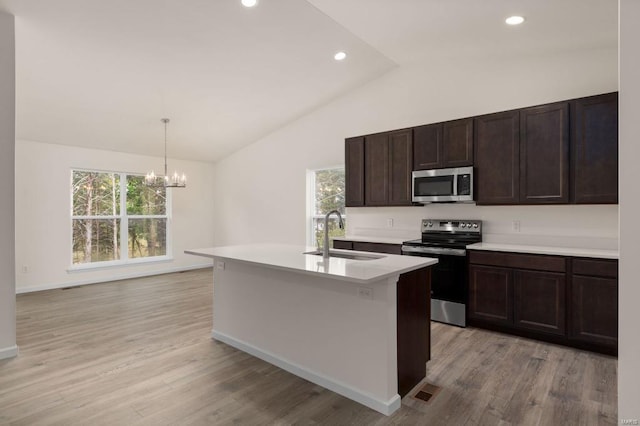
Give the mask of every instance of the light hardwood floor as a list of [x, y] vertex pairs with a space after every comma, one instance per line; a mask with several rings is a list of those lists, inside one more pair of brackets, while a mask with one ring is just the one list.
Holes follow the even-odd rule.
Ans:
[[0, 425], [138, 425], [219, 424], [264, 425], [276, 424], [439, 425], [593, 425], [616, 424], [616, 392], [617, 362], [615, 358], [470, 328], [464, 329], [432, 323], [432, 360], [428, 364], [428, 381], [442, 389], [428, 404], [405, 396], [401, 410], [387, 417], [210, 338], [212, 306], [212, 270], [195, 271], [21, 295], [17, 300], [19, 357], [0, 362]]

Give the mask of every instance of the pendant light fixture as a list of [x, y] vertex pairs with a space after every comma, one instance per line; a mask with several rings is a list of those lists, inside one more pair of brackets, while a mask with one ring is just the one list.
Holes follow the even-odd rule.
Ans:
[[186, 177], [184, 173], [180, 174], [176, 172], [171, 176], [168, 175], [167, 160], [167, 124], [171, 121], [167, 118], [162, 118], [161, 121], [164, 125], [164, 139], [165, 143], [164, 148], [164, 176], [156, 176], [153, 170], [145, 176], [145, 185], [151, 187], [180, 188], [186, 188]]

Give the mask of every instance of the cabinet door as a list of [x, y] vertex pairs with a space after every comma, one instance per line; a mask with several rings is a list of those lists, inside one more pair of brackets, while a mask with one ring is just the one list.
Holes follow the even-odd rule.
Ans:
[[388, 205], [411, 205], [411, 188], [412, 184], [411, 177], [413, 162], [412, 129], [408, 129], [390, 133], [388, 137], [389, 149], [389, 181], [388, 186], [389, 190], [388, 201]]
[[618, 96], [616, 92], [608, 94], [579, 99], [572, 102], [572, 141], [571, 139], [573, 165], [572, 172], [572, 198], [575, 203], [618, 203]]
[[513, 314], [512, 273], [510, 269], [484, 266], [470, 265], [469, 270], [469, 296], [468, 315], [470, 319], [476, 319], [497, 324], [509, 325], [513, 325]]
[[569, 203], [569, 107], [568, 103], [564, 102], [523, 109], [520, 114], [520, 204], [532, 204]]
[[400, 275], [397, 285], [397, 319], [396, 323], [397, 331], [397, 360], [398, 392], [401, 397], [405, 395], [426, 376], [426, 364], [430, 357], [430, 305], [429, 301], [431, 274], [431, 268], [424, 268], [412, 271]]
[[374, 242], [364, 242], [354, 241], [352, 244], [352, 249], [356, 251], [361, 251], [382, 253], [386, 253], [400, 255], [402, 254], [401, 247], [403, 247], [399, 244], [376, 243]]
[[333, 247], [334, 249], [338, 249], [353, 250], [353, 244], [355, 244], [351, 241], [339, 240], [333, 240]]
[[443, 123], [442, 163], [442, 167], [460, 167], [473, 165], [473, 118], [457, 120]]
[[443, 130], [442, 123], [438, 123], [430, 125], [420, 126], [413, 129], [413, 170], [420, 170], [442, 168], [442, 142]]
[[509, 111], [507, 112], [487, 115], [475, 118], [475, 164], [476, 200], [478, 204], [517, 204], [519, 200], [519, 170], [520, 166], [519, 155], [519, 111]]
[[574, 340], [599, 344], [616, 347], [618, 336], [618, 279], [610, 278], [573, 275], [571, 283], [570, 324], [569, 337]]
[[389, 154], [388, 133], [382, 133], [365, 137], [365, 205], [370, 206], [384, 206], [388, 204], [389, 186]]
[[345, 139], [345, 205], [348, 207], [364, 206], [365, 198], [364, 188], [365, 174], [364, 161], [365, 163], [364, 136]]
[[565, 335], [565, 313], [566, 275], [562, 273], [555, 273], [535, 271], [514, 270], [514, 321], [516, 326], [520, 328], [546, 332], [559, 335]]

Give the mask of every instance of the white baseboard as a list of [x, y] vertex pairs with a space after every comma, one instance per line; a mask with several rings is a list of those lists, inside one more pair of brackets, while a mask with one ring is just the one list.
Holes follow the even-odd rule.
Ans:
[[212, 263], [206, 263], [196, 265], [168, 268], [158, 270], [141, 272], [129, 273], [118, 275], [113, 275], [107, 278], [93, 279], [88, 279], [69, 282], [45, 284], [43, 285], [20, 288], [16, 288], [16, 294], [28, 293], [32, 292], [64, 288], [84, 285], [95, 284], [126, 279], [130, 279], [156, 275], [186, 271], [191, 270], [210, 268], [212, 267]]
[[366, 393], [324, 375], [317, 373], [306, 368], [290, 362], [266, 351], [222, 333], [212, 330], [212, 337], [216, 340], [220, 341], [272, 364], [289, 372], [355, 401], [387, 416], [399, 409], [401, 405], [401, 397], [397, 394], [388, 401], [380, 400]]
[[13, 345], [13, 346], [5, 348], [0, 348], [0, 360], [14, 357], [18, 355], [18, 347], [17, 345]]

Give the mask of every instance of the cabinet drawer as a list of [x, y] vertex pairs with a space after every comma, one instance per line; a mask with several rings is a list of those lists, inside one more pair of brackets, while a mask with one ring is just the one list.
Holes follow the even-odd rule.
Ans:
[[616, 260], [574, 258], [572, 258], [572, 270], [574, 275], [596, 276], [600, 277], [617, 278], [618, 276], [618, 261]]
[[333, 248], [336, 249], [340, 249], [353, 250], [353, 243], [352, 241], [334, 240], [333, 241]]
[[353, 242], [353, 250], [358, 251], [374, 252], [401, 255], [402, 253], [401, 249], [401, 245], [381, 243], [365, 242]]
[[494, 266], [499, 266], [511, 268], [546, 271], [551, 272], [566, 272], [566, 261], [564, 257], [558, 256], [519, 254], [500, 252], [488, 252], [471, 250], [469, 256], [470, 263]]

